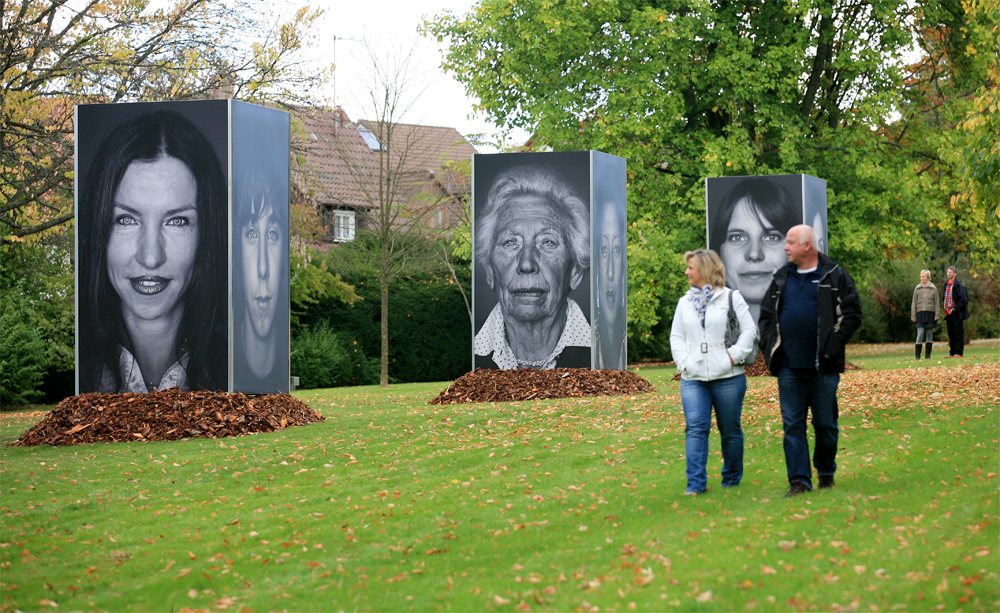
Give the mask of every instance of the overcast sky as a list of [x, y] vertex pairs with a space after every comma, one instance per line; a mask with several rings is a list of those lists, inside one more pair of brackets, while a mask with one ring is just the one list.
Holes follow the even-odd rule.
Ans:
[[[376, 47], [410, 47], [410, 43], [416, 43], [412, 64], [419, 66], [429, 87], [416, 101], [410, 112], [401, 119], [406, 123], [453, 127], [463, 134], [484, 133], [490, 141], [497, 142], [500, 137], [497, 128], [474, 113], [475, 101], [466, 97], [463, 87], [440, 68], [443, 46], [433, 39], [420, 36], [416, 31], [424, 16], [433, 17], [448, 10], [457, 15], [465, 14], [475, 4], [474, 0], [334, 0], [320, 5], [326, 7], [319, 30], [322, 34], [317, 50], [327, 63], [332, 63], [336, 52], [336, 81], [328, 96], [342, 106], [352, 120], [364, 118], [357, 98], [363, 95], [363, 71], [369, 68], [361, 41], [367, 39]], [[508, 144], [523, 144], [527, 137], [525, 133], [514, 133], [508, 140]]]

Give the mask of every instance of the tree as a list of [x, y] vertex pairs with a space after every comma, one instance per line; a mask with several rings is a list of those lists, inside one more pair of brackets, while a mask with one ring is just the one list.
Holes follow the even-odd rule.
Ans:
[[303, 8], [287, 19], [264, 11], [259, 0], [172, 0], [166, 3], [126, 0], [25, 0], [4, 3], [3, 43], [0, 58], [3, 145], [0, 160], [0, 227], [5, 245], [37, 234], [72, 220], [73, 105], [77, 103], [198, 98], [223, 94], [251, 101], [298, 102], [326, 77], [323, 71], [310, 73], [299, 54], [318, 12]]
[[[533, 132], [533, 146], [560, 150], [599, 149], [629, 160], [629, 350], [652, 350], [675, 301], [686, 286], [680, 274], [680, 253], [705, 244], [704, 178], [708, 176], [803, 173], [828, 179], [831, 249], [836, 260], [862, 275], [878, 262], [924, 254], [937, 227], [928, 223], [943, 216], [956, 181], [935, 140], [955, 117], [941, 117], [942, 124], [931, 130], [932, 100], [911, 96], [911, 68], [903, 60], [915, 40], [922, 41], [952, 3], [944, 0], [855, 2], [850, 0], [779, 1], [661, 0], [652, 3], [633, 0], [534, 2], [527, 0], [481, 0], [466, 16], [442, 15], [425, 24], [428, 32], [451, 42], [443, 63], [480, 103], [479, 111], [499, 125]], [[936, 76], [940, 85], [959, 70], [939, 61]], [[961, 13], [936, 30], [954, 33], [966, 20]], [[954, 88], [943, 95], [961, 95]]]
[[448, 189], [422, 189], [429, 184], [428, 168], [438, 165], [440, 161], [427, 158], [426, 132], [417, 126], [400, 123], [423, 90], [419, 88], [420, 73], [411, 63], [412, 53], [399, 46], [380, 55], [369, 42], [364, 42], [364, 52], [370, 72], [368, 81], [363, 83], [359, 103], [371, 119], [359, 121], [360, 129], [366, 132], [367, 146], [347, 137], [337, 139], [335, 150], [364, 204], [357, 212], [362, 217], [361, 230], [355, 239], [341, 246], [344, 257], [369, 270], [378, 280], [380, 288], [380, 386], [388, 386], [389, 344], [389, 287], [394, 281], [410, 275], [432, 271], [441, 267], [441, 260], [435, 256], [437, 244], [431, 239], [446, 235], [449, 225], [428, 223], [427, 216], [455, 198]]

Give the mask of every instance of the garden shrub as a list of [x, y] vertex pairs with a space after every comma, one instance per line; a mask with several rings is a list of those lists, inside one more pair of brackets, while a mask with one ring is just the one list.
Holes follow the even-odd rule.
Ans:
[[292, 375], [299, 377], [299, 389], [308, 389], [372, 384], [378, 382], [378, 358], [368, 358], [355, 341], [344, 334], [339, 334], [330, 329], [329, 324], [324, 321], [314, 327], [302, 330], [292, 339], [290, 365]]

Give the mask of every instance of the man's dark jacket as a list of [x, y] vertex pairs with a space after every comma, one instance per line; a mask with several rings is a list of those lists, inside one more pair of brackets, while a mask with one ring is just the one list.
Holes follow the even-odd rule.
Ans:
[[[968, 308], [968, 294], [965, 286], [956, 276], [952, 288], [953, 310], [952, 315], [957, 314], [961, 320], [969, 319], [970, 315]], [[947, 283], [945, 287], [947, 291]], [[945, 316], [950, 318], [950, 315]]]
[[[862, 314], [858, 293], [850, 275], [835, 262], [822, 254], [818, 254], [822, 275], [819, 283], [817, 301], [817, 345], [816, 368], [821, 373], [842, 373], [845, 369], [845, 346], [861, 324]], [[779, 319], [783, 304], [784, 292], [788, 275], [795, 269], [795, 265], [790, 264], [775, 273], [761, 307], [759, 322], [760, 344], [767, 365], [772, 375], [777, 376], [784, 357]]]

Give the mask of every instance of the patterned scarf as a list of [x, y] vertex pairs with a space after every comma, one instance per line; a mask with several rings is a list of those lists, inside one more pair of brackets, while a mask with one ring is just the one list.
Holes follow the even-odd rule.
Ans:
[[954, 281], [950, 280], [946, 284], [946, 288], [944, 302], [944, 306], [946, 313], [950, 313], [954, 307], [953, 292]]
[[702, 327], [705, 328], [705, 316], [707, 305], [712, 297], [714, 288], [709, 284], [701, 289], [692, 287], [689, 292], [690, 296], [695, 308], [699, 315]]

